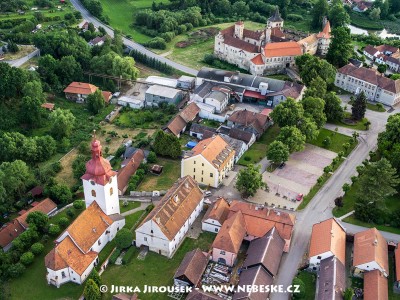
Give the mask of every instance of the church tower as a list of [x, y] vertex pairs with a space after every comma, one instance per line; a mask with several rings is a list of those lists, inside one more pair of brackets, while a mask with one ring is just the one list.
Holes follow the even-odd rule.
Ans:
[[235, 37], [236, 37], [242, 40], [243, 39], [244, 23], [243, 21], [239, 21], [235, 23], [234, 29], [234, 33]]
[[283, 26], [284, 21], [281, 16], [279, 10], [279, 8], [277, 7], [273, 15], [269, 18], [268, 17], [267, 23], [267, 27], [272, 28], [282, 28]]
[[81, 178], [83, 182], [84, 193], [86, 208], [95, 200], [105, 214], [109, 215], [116, 214], [120, 214], [117, 179], [117, 173], [113, 171], [108, 160], [104, 159], [102, 156], [102, 147], [99, 140], [97, 140], [95, 134], [94, 135], [91, 145], [92, 158], [86, 164], [86, 172]]

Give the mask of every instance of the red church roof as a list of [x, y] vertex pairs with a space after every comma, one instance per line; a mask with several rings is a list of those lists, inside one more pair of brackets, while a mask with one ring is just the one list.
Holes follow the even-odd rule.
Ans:
[[330, 36], [331, 30], [330, 23], [328, 20], [324, 27], [322, 32], [319, 32], [317, 36], [317, 38], [324, 38], [328, 39], [332, 37]]
[[86, 172], [81, 178], [85, 180], [92, 180], [98, 184], [102, 185], [106, 185], [109, 181], [112, 176], [116, 175], [116, 172], [112, 170], [111, 166], [108, 160], [107, 160], [102, 157], [102, 150], [101, 152], [102, 147], [99, 140], [97, 140], [95, 136], [91, 144], [92, 159], [86, 163]]

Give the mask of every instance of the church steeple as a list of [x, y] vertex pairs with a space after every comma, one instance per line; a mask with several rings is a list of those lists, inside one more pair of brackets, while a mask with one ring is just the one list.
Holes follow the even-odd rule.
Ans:
[[283, 23], [284, 21], [281, 16], [279, 11], [279, 7], [277, 6], [275, 10], [273, 15], [268, 19], [267, 23], [267, 27], [272, 28], [276, 27], [280, 28], [283, 27]]

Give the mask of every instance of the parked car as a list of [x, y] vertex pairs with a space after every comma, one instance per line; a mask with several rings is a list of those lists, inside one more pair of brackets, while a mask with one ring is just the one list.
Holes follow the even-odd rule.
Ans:
[[286, 164], [285, 162], [282, 162], [279, 166], [278, 168], [281, 169], [283, 169]]
[[204, 194], [206, 196], [211, 196], [212, 195], [211, 191], [205, 191]]
[[302, 195], [301, 193], [297, 195], [296, 200], [298, 201], [302, 201], [303, 199], [303, 193]]

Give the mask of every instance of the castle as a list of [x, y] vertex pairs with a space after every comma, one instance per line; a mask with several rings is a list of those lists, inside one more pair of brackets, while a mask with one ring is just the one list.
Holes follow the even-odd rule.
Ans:
[[331, 30], [329, 21], [325, 19], [322, 32], [312, 34], [305, 38], [298, 41], [288, 40], [285, 35], [282, 29], [284, 21], [281, 17], [278, 9], [276, 9], [274, 14], [268, 20], [265, 30], [252, 31], [244, 28], [244, 21], [239, 21], [232, 26], [220, 31], [215, 37], [214, 54], [220, 59], [247, 70], [254, 75], [262, 75], [266, 73], [273, 73], [278, 72], [295, 65], [295, 57], [307, 53], [314, 55], [326, 55], [331, 39]]

